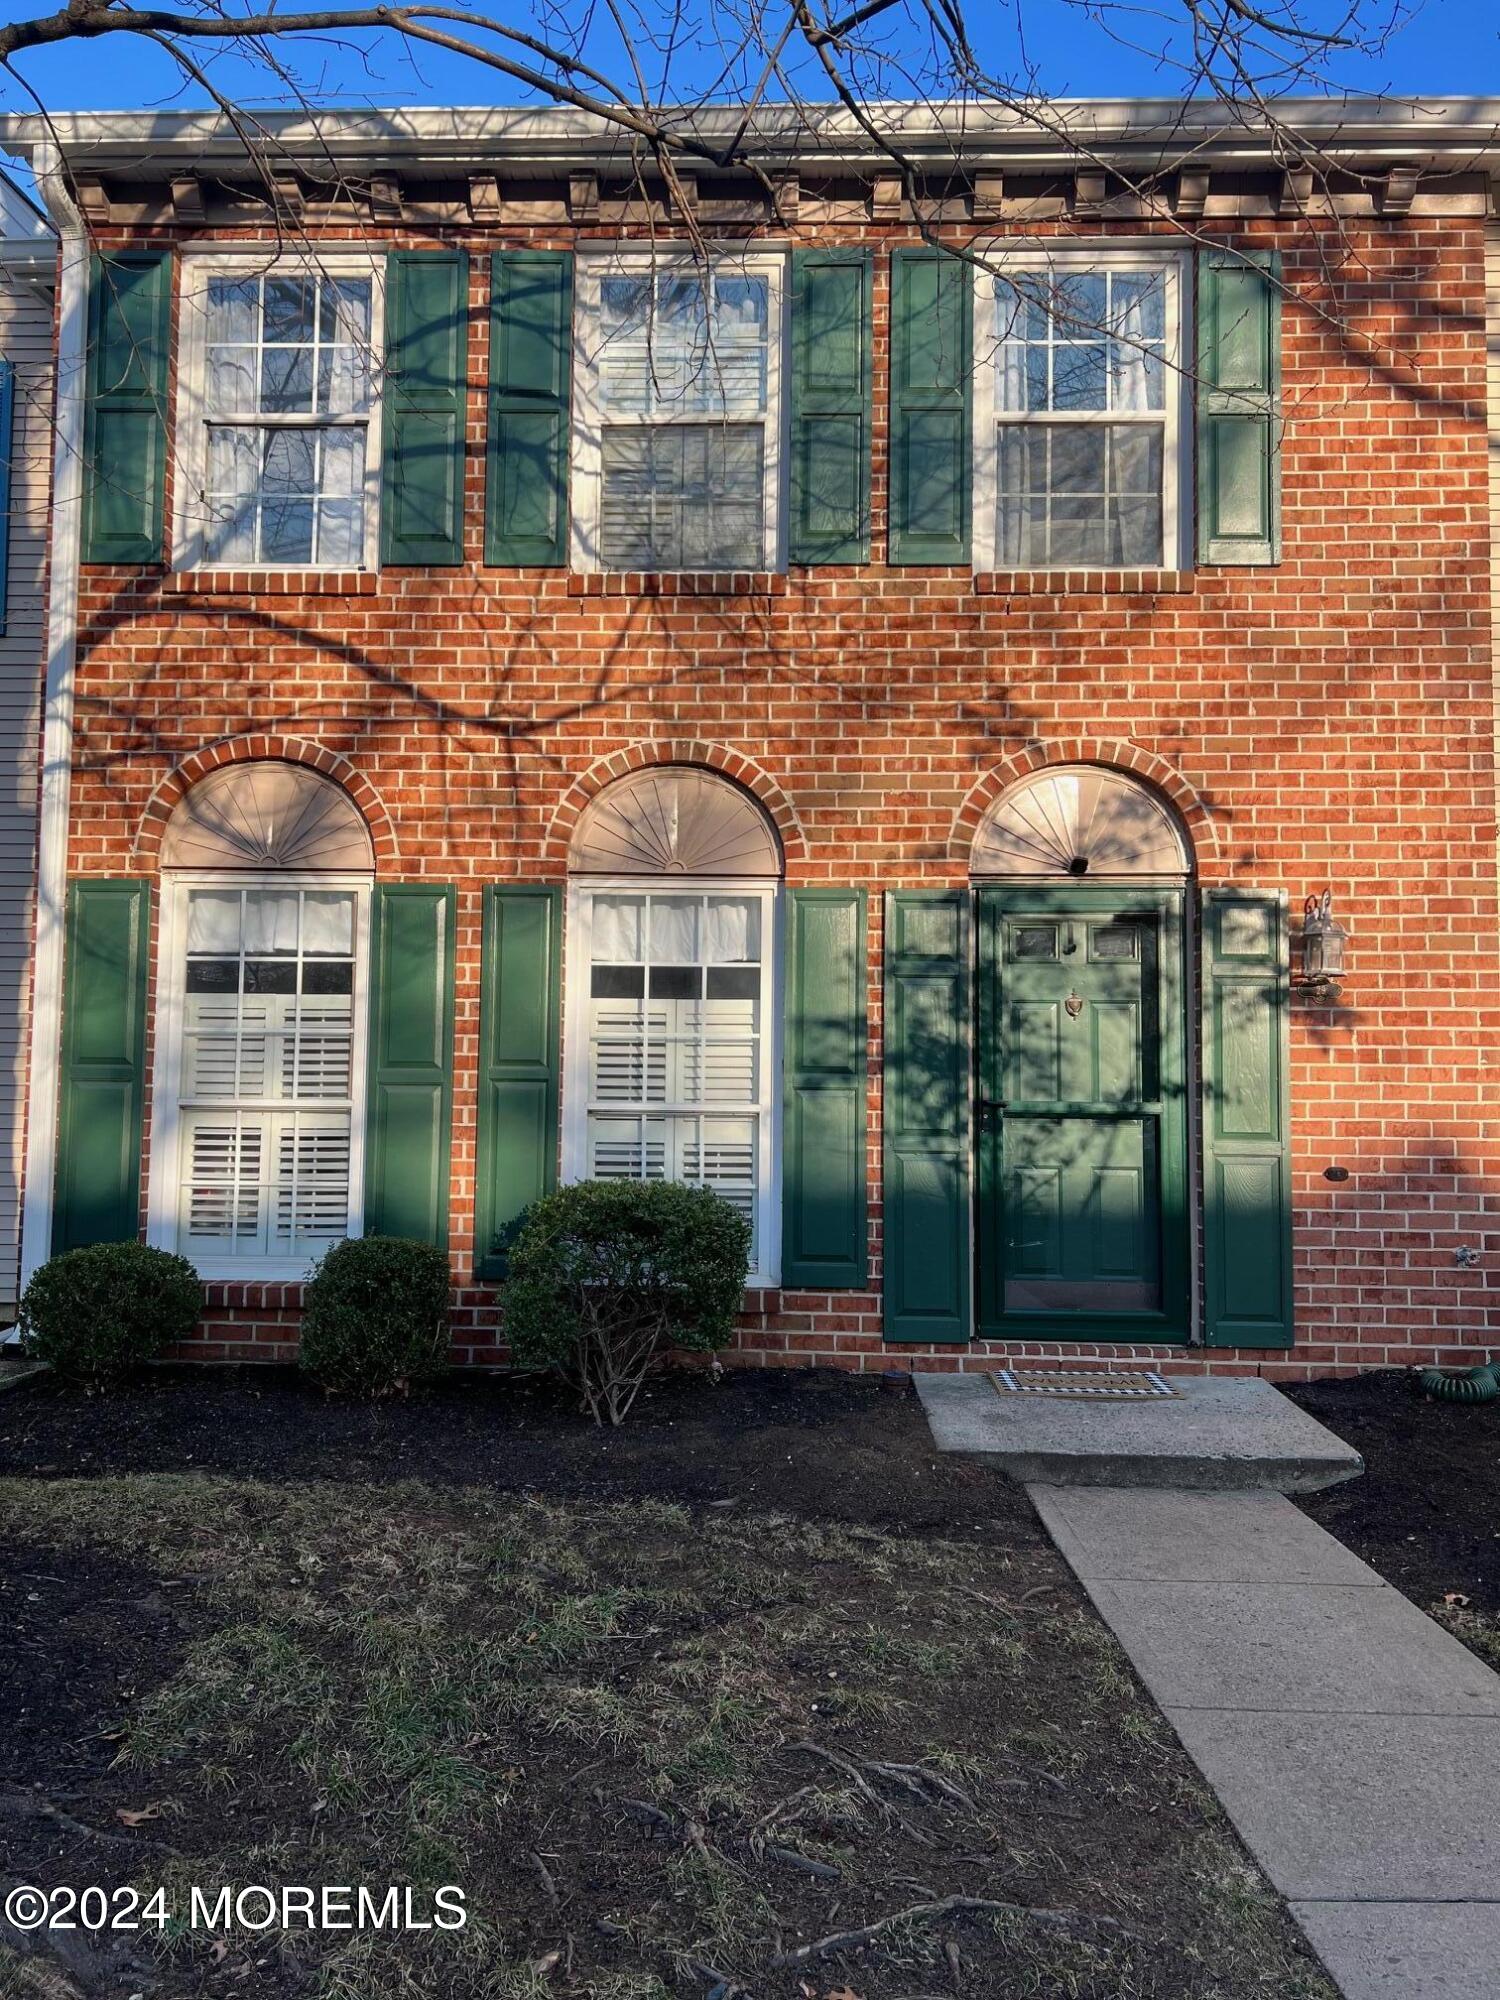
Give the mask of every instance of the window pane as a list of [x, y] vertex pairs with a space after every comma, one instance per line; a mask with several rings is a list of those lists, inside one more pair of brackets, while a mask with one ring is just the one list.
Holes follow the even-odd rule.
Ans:
[[1107, 269], [1094, 272], [1020, 272], [997, 277], [997, 408], [1002, 411], [1160, 411], [1166, 408], [1166, 276], [1165, 270]]
[[651, 903], [649, 956], [654, 963], [690, 964], [696, 962], [698, 954], [700, 903], [697, 897], [654, 896]]
[[600, 321], [597, 375], [600, 406], [608, 416], [760, 415], [766, 410], [770, 295], [768, 278], [731, 270], [676, 269], [663, 272], [606, 275], [600, 279]]
[[198, 889], [188, 896], [180, 1098], [184, 1137], [184, 1177], [179, 1209], [179, 1241], [189, 1253], [232, 1260], [271, 1256], [303, 1260], [346, 1234], [348, 1218], [354, 1007], [354, 897], [349, 891], [302, 891], [271, 886], [247, 891]]
[[266, 278], [264, 292], [264, 338], [266, 342], [310, 343], [313, 338], [313, 321], [316, 280], [310, 276], [277, 276]]
[[211, 560], [358, 565], [364, 556], [366, 434], [363, 428], [216, 426], [210, 428], [207, 549]]
[[257, 393], [256, 350], [251, 347], [212, 347], [208, 356], [207, 408], [210, 415], [229, 415], [255, 412], [258, 407]]
[[600, 896], [593, 898], [592, 953], [595, 962], [640, 963], [644, 956], [645, 897], [639, 896]]
[[757, 962], [760, 957], [760, 934], [761, 904], [757, 898], [712, 896], [707, 899], [704, 912], [704, 960], [710, 964]]
[[623, 569], [741, 569], [761, 567], [764, 561], [763, 427], [714, 425], [670, 425], [655, 429], [606, 427], [603, 437], [603, 485], [601, 511], [601, 550], [606, 566]]
[[1033, 424], [1001, 426], [999, 443], [998, 560], [1008, 567], [1158, 565], [1163, 554], [1163, 433], [1158, 425]]
[[260, 408], [267, 413], [311, 413], [313, 406], [313, 357], [310, 348], [264, 348], [261, 357], [261, 385]]
[[258, 338], [259, 303], [259, 280], [254, 277], [215, 276], [210, 278], [208, 286], [208, 335], [210, 342], [255, 343]]

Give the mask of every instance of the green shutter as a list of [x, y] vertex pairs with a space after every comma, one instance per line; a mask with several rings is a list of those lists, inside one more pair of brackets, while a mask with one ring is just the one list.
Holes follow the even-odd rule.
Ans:
[[968, 263], [934, 248], [897, 250], [892, 255], [890, 325], [889, 558], [892, 565], [966, 564], [970, 557], [971, 430], [972, 268]]
[[1279, 455], [1281, 348], [1280, 260], [1278, 254], [1202, 251], [1198, 256], [1197, 343], [1198, 489], [1197, 504], [1198, 558], [1202, 563], [1247, 566], [1276, 564], [1280, 559], [1280, 478]]
[[891, 891], [886, 898], [884, 1045], [884, 1328], [887, 1341], [962, 1342], [970, 1337], [969, 1105], [971, 1008], [968, 892], [954, 891]]
[[162, 557], [168, 355], [172, 270], [171, 254], [130, 252], [91, 257], [85, 435], [85, 504], [82, 559], [89, 563], [140, 564], [158, 562]]
[[792, 346], [790, 416], [790, 561], [801, 564], [866, 563], [870, 554], [871, 357], [872, 263], [869, 249], [798, 249], [792, 255]]
[[865, 891], [857, 889], [795, 889], [790, 891], [786, 974], [782, 1282], [787, 1285], [857, 1290], [867, 1284], [866, 1106], [867, 1046]]
[[382, 561], [394, 565], [458, 566], [463, 560], [464, 451], [468, 329], [468, 257], [460, 252], [395, 252], [386, 261], [385, 325], [386, 391], [383, 409]]
[[150, 886], [143, 880], [73, 880], [67, 891], [58, 1163], [51, 1247], [54, 1254], [93, 1243], [132, 1240], [138, 1235], [144, 1086]]
[[495, 253], [492, 262], [485, 562], [498, 566], [563, 566], [567, 563], [569, 422], [572, 330], [572, 255], [565, 252], [513, 251]]
[[1289, 1139], [1289, 945], [1285, 897], [1275, 893], [1212, 888], [1205, 893], [1203, 957], [1203, 1115], [1205, 1170], [1206, 1341], [1215, 1346], [1284, 1347], [1292, 1344], [1292, 1234]]
[[508, 1242], [523, 1211], [557, 1182], [562, 895], [556, 887], [492, 886], [485, 890], [482, 967], [476, 1219], [476, 1272], [484, 1278], [504, 1277]]
[[410, 1238], [445, 1245], [447, 1234], [453, 1067], [455, 889], [444, 885], [377, 885], [374, 894], [371, 952], [370, 1040], [365, 1213], [365, 1234]]

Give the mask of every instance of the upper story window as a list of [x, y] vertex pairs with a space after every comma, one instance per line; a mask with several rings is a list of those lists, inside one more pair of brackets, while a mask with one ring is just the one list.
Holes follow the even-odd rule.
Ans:
[[373, 563], [378, 474], [377, 397], [380, 297], [372, 265], [213, 264], [190, 268], [184, 319], [179, 525], [181, 561], [212, 566], [358, 568]]
[[578, 279], [574, 521], [575, 559], [580, 567], [643, 571], [760, 570], [777, 567], [780, 546], [781, 264], [777, 258], [726, 257], [705, 267], [677, 255], [613, 255], [580, 259]]
[[1180, 259], [1169, 254], [1080, 252], [1012, 260], [981, 273], [976, 376], [976, 537], [981, 566], [1024, 569], [1177, 566], [1185, 560], [1182, 536], [1189, 513], [1182, 413], [1182, 275]]

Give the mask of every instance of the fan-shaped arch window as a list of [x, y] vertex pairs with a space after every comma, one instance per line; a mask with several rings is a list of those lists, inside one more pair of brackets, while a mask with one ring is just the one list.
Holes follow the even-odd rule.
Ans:
[[372, 872], [373, 850], [366, 822], [344, 789], [315, 770], [277, 760], [226, 765], [192, 788], [175, 806], [162, 842], [162, 868], [334, 870]]
[[1034, 773], [1006, 792], [990, 809], [974, 838], [970, 871], [977, 876], [1034, 879], [1081, 880], [1183, 876], [1191, 871], [1192, 857], [1185, 834], [1161, 797], [1127, 774], [1097, 765], [1060, 766]]
[[569, 1061], [584, 1088], [568, 1093], [563, 1157], [568, 1177], [682, 1181], [711, 1187], [745, 1213], [753, 1230], [752, 1280], [773, 1283], [776, 1264], [773, 1137], [776, 896], [783, 863], [775, 831], [754, 801], [729, 780], [687, 767], [665, 767], [636, 773], [601, 792], [581, 819], [571, 847]]
[[679, 765], [642, 770], [609, 786], [593, 800], [581, 818], [570, 848], [569, 868], [574, 873], [757, 877], [780, 877], [782, 862], [777, 834], [763, 811], [740, 787], [714, 773]]
[[170, 819], [162, 844], [161, 1028], [153, 1093], [152, 1239], [185, 1255], [207, 1277], [298, 1277], [327, 1246], [361, 1229], [365, 979], [373, 850], [366, 824], [347, 792], [315, 770], [268, 760], [224, 766], [184, 796]]

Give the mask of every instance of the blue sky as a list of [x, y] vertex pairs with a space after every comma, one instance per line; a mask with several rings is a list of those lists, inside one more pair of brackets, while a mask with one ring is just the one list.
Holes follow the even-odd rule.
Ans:
[[[1054, 95], [1176, 94], [1183, 75], [1170, 58], [1183, 0], [1143, 0], [1130, 5], [1098, 0], [969, 0], [968, 16], [980, 53], [1001, 77], [1016, 78], [1028, 67], [1045, 90]], [[1371, 20], [1397, 9], [1405, 16], [1379, 50], [1331, 56], [1324, 70], [1327, 85], [1355, 91], [1500, 94], [1500, 11], [1493, 0], [1279, 0], [1322, 25], [1339, 21], [1351, 5], [1368, 6]], [[426, 51], [415, 61], [391, 45], [366, 41], [367, 57], [328, 44], [299, 49], [294, 68], [303, 90], [328, 102], [352, 104], [515, 102], [524, 94], [503, 77], [442, 53]], [[206, 102], [202, 92], [183, 85], [163, 52], [131, 37], [117, 37], [34, 52], [18, 60], [17, 69], [49, 109], [135, 109]], [[215, 82], [227, 95], [259, 104], [293, 101], [262, 66], [226, 58], [214, 67]], [[709, 87], [719, 68], [720, 51], [689, 34], [670, 74], [681, 90]], [[527, 7], [525, 1], [507, 16], [546, 34], [547, 0]], [[10, 79], [0, 78], [0, 103], [6, 111], [32, 108], [26, 92]], [[18, 19], [49, 8], [49, 0], [34, 7], [3, 0], [0, 19]], [[711, 25], [722, 18], [714, 0], [690, 0], [690, 12]], [[898, 51], [918, 75], [924, 58], [915, 33]], [[653, 83], [660, 60], [649, 51], [644, 58]], [[573, 0], [566, 12], [581, 21], [583, 0]], [[667, 0], [634, 0], [645, 12]]]

